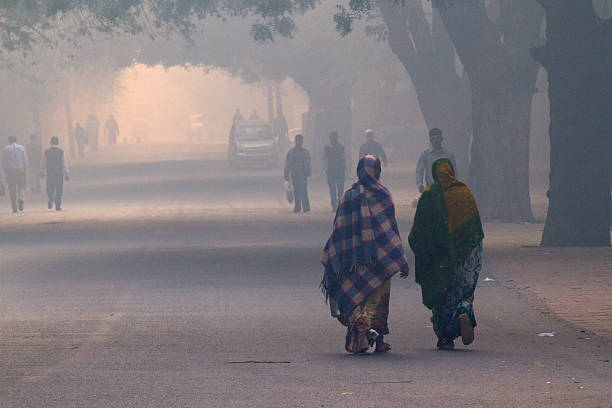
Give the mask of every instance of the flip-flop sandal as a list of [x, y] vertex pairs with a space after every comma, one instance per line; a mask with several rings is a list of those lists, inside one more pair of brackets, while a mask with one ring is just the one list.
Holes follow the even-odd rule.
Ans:
[[474, 340], [474, 329], [471, 322], [470, 317], [466, 314], [461, 314], [458, 316], [460, 329], [463, 345], [467, 345], [471, 344]]
[[385, 353], [391, 350], [391, 345], [388, 343], [383, 343], [383, 347], [379, 349], [378, 346], [375, 350], [376, 353]]

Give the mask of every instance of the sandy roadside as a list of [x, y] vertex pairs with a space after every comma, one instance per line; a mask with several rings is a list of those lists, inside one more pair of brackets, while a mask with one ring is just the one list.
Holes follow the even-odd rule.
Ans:
[[612, 247], [586, 247], [558, 248], [538, 246], [544, 224], [511, 224], [491, 223], [486, 226], [486, 262], [481, 278], [489, 277], [506, 287], [523, 292], [528, 296], [534, 295], [555, 315], [585, 330], [585, 338], [592, 332], [612, 341]]

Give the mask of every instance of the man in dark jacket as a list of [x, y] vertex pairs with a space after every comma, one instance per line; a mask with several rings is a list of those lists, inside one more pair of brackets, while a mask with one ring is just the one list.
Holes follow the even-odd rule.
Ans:
[[332, 211], [336, 211], [337, 205], [344, 192], [344, 188], [346, 164], [344, 146], [338, 142], [338, 134], [335, 130], [330, 133], [330, 143], [324, 147], [324, 166], [326, 173], [329, 187]]
[[361, 145], [359, 153], [360, 158], [366, 155], [373, 155], [379, 158], [384, 166], [388, 165], [387, 164], [387, 157], [384, 149], [381, 144], [374, 140], [375, 136], [374, 132], [372, 130], [368, 129], [365, 134], [366, 142]]
[[295, 147], [288, 151], [286, 158], [284, 173], [284, 180], [291, 181], [294, 189], [295, 205], [293, 212], [297, 213], [302, 210], [306, 212], [310, 211], [310, 205], [308, 197], [307, 184], [307, 178], [311, 176], [311, 162], [309, 152], [303, 146], [303, 136], [299, 134], [295, 136]]
[[50, 141], [51, 147], [45, 150], [43, 158], [44, 163], [42, 177], [44, 178], [46, 172], [47, 182], [48, 208], [51, 210], [55, 202], [56, 211], [61, 211], [63, 188], [63, 180], [69, 181], [69, 172], [66, 157], [63, 150], [58, 147], [59, 141], [57, 137], [53, 136]]

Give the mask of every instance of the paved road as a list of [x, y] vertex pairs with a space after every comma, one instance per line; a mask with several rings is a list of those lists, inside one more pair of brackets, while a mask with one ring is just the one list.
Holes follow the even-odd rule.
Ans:
[[[477, 337], [475, 344], [448, 352], [434, 350], [435, 339], [417, 288], [411, 280], [393, 279], [390, 319], [392, 354], [360, 357], [344, 354], [344, 328], [332, 319], [317, 288], [320, 277], [320, 249], [329, 232], [331, 217], [322, 180], [313, 180], [313, 213], [294, 216], [283, 199], [277, 171], [261, 170], [229, 172], [223, 164], [191, 150], [170, 153], [149, 163], [100, 164], [74, 168], [74, 180], [68, 189], [63, 213], [48, 212], [41, 197], [28, 201], [25, 213], [14, 216], [0, 207], [2, 258], [0, 262], [0, 407], [94, 407], [454, 407], [612, 406], [612, 346], [602, 338], [596, 337], [551, 316], [542, 304], [519, 291], [491, 282], [480, 282], [476, 297]], [[400, 206], [400, 230], [408, 233], [413, 192], [401, 190], [413, 177], [397, 167], [385, 174]], [[502, 275], [503, 262], [486, 261], [484, 275]], [[537, 337], [539, 332], [555, 332], [554, 337]]]

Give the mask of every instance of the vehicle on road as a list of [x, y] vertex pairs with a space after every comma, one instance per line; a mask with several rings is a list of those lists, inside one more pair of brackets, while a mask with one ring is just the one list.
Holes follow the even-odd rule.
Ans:
[[238, 167], [242, 165], [261, 165], [270, 167], [274, 167], [278, 166], [279, 160], [279, 150], [278, 141], [267, 123], [260, 121], [243, 120], [233, 125], [229, 135], [228, 154], [228, 161], [231, 167]]

